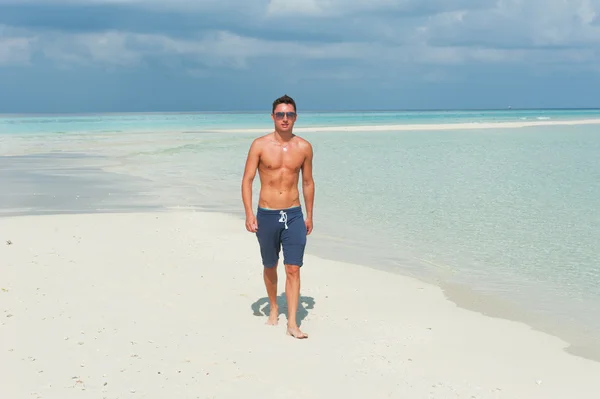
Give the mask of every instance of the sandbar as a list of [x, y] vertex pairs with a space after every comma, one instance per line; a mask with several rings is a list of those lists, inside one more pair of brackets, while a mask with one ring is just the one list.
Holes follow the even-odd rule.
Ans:
[[[600, 118], [593, 119], [553, 120], [519, 121], [485, 122], [451, 123], [432, 123], [414, 124], [370, 125], [338, 126], [323, 126], [295, 127], [293, 131], [306, 133], [317, 132], [336, 132], [343, 131], [354, 132], [377, 131], [432, 131], [455, 130], [492, 129], [504, 129], [521, 128], [545, 126], [556, 126], [593, 125], [600, 124]], [[232, 133], [260, 133], [266, 131], [263, 129], [249, 128], [251, 129], [212, 129], [213, 132]]]

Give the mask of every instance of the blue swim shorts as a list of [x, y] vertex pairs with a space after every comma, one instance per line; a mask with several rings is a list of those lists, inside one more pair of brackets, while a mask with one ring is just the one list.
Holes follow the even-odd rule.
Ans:
[[279, 253], [283, 246], [284, 264], [291, 265], [302, 266], [303, 262], [304, 252], [307, 240], [307, 231], [301, 206], [281, 210], [267, 209], [259, 207], [257, 210], [257, 222], [258, 228], [256, 235], [259, 243], [263, 266], [268, 268], [275, 267], [279, 259]]

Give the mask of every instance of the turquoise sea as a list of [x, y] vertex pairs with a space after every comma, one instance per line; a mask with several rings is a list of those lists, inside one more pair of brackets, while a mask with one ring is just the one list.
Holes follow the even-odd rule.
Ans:
[[[515, 319], [560, 336], [572, 344], [572, 351], [591, 357], [600, 357], [600, 230], [600, 124], [473, 129], [380, 131], [358, 128], [354, 131], [301, 132], [315, 147], [314, 171], [316, 182], [315, 231], [309, 239], [309, 253], [418, 277], [439, 284], [457, 304], [493, 315]], [[260, 113], [111, 114], [105, 115], [0, 115], [0, 155], [4, 155], [3, 185], [16, 193], [3, 204], [26, 212], [57, 211], [103, 211], [143, 204], [226, 212], [243, 215], [240, 194], [240, 181], [249, 144], [258, 133], [241, 131], [245, 128], [271, 130], [270, 110]], [[397, 125], [487, 123], [600, 119], [600, 110], [413, 111], [307, 112], [301, 112], [296, 127]], [[60, 196], [62, 204], [48, 208], [43, 199]], [[53, 193], [49, 180], [61, 186], [60, 193]], [[361, 283], [356, 281], [356, 295], [360, 295]], [[389, 304], [390, 317], [394, 317], [394, 304]], [[259, 188], [255, 183], [254, 202]]]
[[[271, 124], [267, 114], [255, 112], [224, 112], [214, 113], [151, 113], [64, 115], [0, 115], [0, 133], [73, 133], [92, 132], [171, 131], [191, 132], [218, 129], [271, 128]], [[545, 120], [562, 120], [595, 118], [600, 115], [600, 110], [589, 109], [559, 110], [519, 110], [487, 111], [483, 110], [461, 111], [379, 111], [323, 112], [315, 111], [303, 112], [299, 109], [299, 126], [305, 127], [404, 124], [456, 123], [487, 122], [511, 122]]]

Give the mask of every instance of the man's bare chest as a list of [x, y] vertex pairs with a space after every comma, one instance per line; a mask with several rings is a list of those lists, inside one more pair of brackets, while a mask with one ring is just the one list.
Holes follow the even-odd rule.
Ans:
[[296, 171], [300, 169], [304, 160], [304, 156], [298, 149], [282, 148], [275, 148], [264, 151], [260, 158], [260, 165], [262, 169], [273, 170], [285, 169], [287, 170]]

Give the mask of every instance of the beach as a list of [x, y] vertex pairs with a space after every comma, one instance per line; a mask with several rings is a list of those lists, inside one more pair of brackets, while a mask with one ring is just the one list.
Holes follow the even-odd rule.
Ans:
[[353, 264], [331, 261], [308, 255], [303, 270], [299, 317], [302, 329], [310, 335], [305, 341], [285, 336], [285, 297], [280, 287], [280, 325], [265, 326], [268, 312], [255, 236], [245, 231], [242, 219], [218, 213], [171, 211], [166, 212], [20, 216], [1, 219], [0, 234], [4, 242], [0, 249], [3, 262], [1, 296], [2, 316], [0, 348], [3, 367], [0, 396], [6, 398], [141, 398], [336, 397], [487, 398], [597, 398], [600, 391], [600, 363], [567, 354], [565, 342], [516, 322], [492, 318], [460, 308], [445, 298], [440, 288], [419, 281]]
[[[249, 145], [269, 119], [257, 114], [111, 115], [0, 118], [0, 218], [1, 398], [141, 397], [148, 398], [328, 397], [469, 398], [596, 398], [600, 396], [600, 323], [594, 315], [600, 311], [598, 256], [600, 205], [598, 120], [592, 111], [528, 111], [514, 114], [504, 112], [419, 114], [355, 113], [303, 115], [297, 133], [313, 142], [316, 190], [315, 229], [309, 238], [302, 278], [299, 323], [310, 338], [300, 341], [286, 335], [285, 275], [280, 268], [279, 288], [280, 322], [276, 327], [264, 325], [269, 312], [256, 237], [245, 230], [240, 193], [241, 174]], [[259, 185], [255, 180], [253, 202], [256, 209]]]

